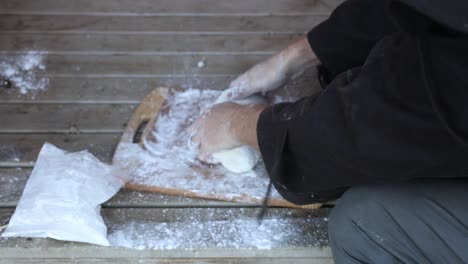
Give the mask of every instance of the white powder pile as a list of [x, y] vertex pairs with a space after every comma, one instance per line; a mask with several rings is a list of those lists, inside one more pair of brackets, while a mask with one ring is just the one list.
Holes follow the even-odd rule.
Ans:
[[315, 216], [311, 214], [298, 217], [279, 212], [273, 212], [274, 216], [267, 216], [260, 225], [255, 217], [249, 217], [243, 213], [245, 209], [185, 209], [187, 217], [173, 217], [177, 209], [164, 209], [160, 218], [172, 218], [168, 222], [148, 221], [135, 221], [123, 224], [109, 225], [109, 240], [112, 246], [124, 247], [138, 249], [159, 249], [163, 250], [176, 249], [230, 248], [243, 248], [266, 249], [285, 247], [314, 247], [327, 245], [328, 241], [326, 229], [328, 218]]
[[21, 94], [25, 94], [29, 92], [45, 90], [49, 82], [48, 78], [40, 77], [39, 74], [45, 71], [45, 66], [43, 63], [43, 57], [41, 52], [29, 51], [26, 54], [13, 57], [7, 56], [1, 58], [0, 67], [0, 78], [4, 78], [12, 82], [12, 86], [17, 88]]
[[[264, 165], [260, 162], [254, 170], [246, 173], [238, 174], [227, 171], [220, 165], [208, 165], [200, 163], [196, 158], [197, 152], [196, 146], [190, 146], [190, 136], [188, 128], [198, 116], [202, 108], [211, 105], [222, 92], [211, 90], [188, 90], [173, 94], [168, 97], [155, 125], [152, 136], [143, 142], [148, 152], [143, 152], [140, 147], [135, 144], [122, 145], [115, 158], [121, 165], [132, 169], [125, 172], [129, 174], [130, 182], [150, 186], [173, 189], [182, 189], [192, 193], [210, 196], [214, 198], [246, 202], [261, 201], [265, 194], [269, 181]], [[281, 198], [275, 189], [270, 197], [274, 198]]]

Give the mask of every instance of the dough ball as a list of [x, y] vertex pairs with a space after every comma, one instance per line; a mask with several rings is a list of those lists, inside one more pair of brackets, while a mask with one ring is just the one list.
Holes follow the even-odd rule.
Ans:
[[228, 170], [235, 173], [243, 173], [251, 171], [256, 165], [259, 159], [259, 153], [253, 148], [249, 146], [242, 146], [232, 149], [218, 152], [211, 154], [216, 162], [220, 163]]

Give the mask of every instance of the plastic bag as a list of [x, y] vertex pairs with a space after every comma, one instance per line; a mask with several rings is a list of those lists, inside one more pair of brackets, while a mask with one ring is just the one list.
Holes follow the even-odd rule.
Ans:
[[1, 236], [6, 237], [48, 237], [60, 240], [83, 242], [108, 246], [107, 229], [100, 214], [100, 205], [117, 193], [124, 183], [121, 179], [113, 175], [111, 166], [101, 162], [86, 150], [70, 154], [46, 142], [41, 150], [35, 166], [23, 192], [22, 196], [6, 230]]

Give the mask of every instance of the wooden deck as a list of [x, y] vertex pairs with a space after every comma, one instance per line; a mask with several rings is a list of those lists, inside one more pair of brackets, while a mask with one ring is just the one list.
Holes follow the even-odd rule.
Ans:
[[[43, 143], [47, 141], [70, 151], [88, 149], [103, 161], [110, 162], [117, 143], [131, 113], [142, 98], [155, 87], [162, 86], [209, 89], [224, 89], [236, 76], [277, 51], [327, 17], [340, 0], [76, 0], [0, 0], [0, 61], [34, 50], [43, 53], [46, 69], [40, 75], [49, 80], [47, 90], [36, 94], [21, 94], [18, 89], [0, 89], [0, 226], [6, 224], [13, 211]], [[207, 247], [187, 249], [128, 249], [112, 247], [106, 248], [74, 243], [66, 243], [45, 239], [0, 239], [0, 263], [63, 263], [71, 260], [75, 263], [137, 263], [172, 262], [182, 263], [194, 261], [203, 263], [331, 263], [330, 251], [323, 239], [328, 209], [309, 211], [284, 209], [272, 209], [269, 214], [291, 219], [312, 219], [304, 227], [304, 239], [295, 242], [287, 241], [275, 249], [258, 249], [219, 247], [209, 242]], [[223, 211], [231, 210], [224, 220], [255, 219], [258, 207], [240, 204], [123, 191], [104, 205], [103, 215], [111, 230], [118, 223], [137, 221], [165, 221], [216, 212], [221, 216]], [[287, 86], [287, 91], [311, 92], [318, 87], [313, 70]], [[205, 62], [205, 68], [196, 67], [199, 61]], [[317, 235], [309, 236], [318, 230]]]

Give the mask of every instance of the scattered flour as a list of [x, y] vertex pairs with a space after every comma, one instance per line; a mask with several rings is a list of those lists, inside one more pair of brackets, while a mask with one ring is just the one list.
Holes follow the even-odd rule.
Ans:
[[[229, 172], [220, 165], [206, 165], [197, 160], [197, 146], [190, 145], [190, 135], [188, 128], [198, 116], [202, 108], [211, 105], [219, 96], [221, 92], [212, 90], [189, 90], [169, 95], [161, 111], [152, 134], [149, 138], [144, 140], [144, 145], [148, 151], [143, 153], [137, 144], [120, 145], [115, 157], [124, 168], [128, 166], [131, 170], [124, 172], [129, 176], [130, 182], [143, 185], [172, 189], [182, 189], [188, 192], [220, 199], [248, 202], [258, 202], [262, 200], [265, 194], [269, 181], [264, 165], [261, 161], [252, 171], [239, 174]], [[280, 196], [275, 189], [270, 197], [280, 199]]]
[[3, 57], [0, 63], [0, 77], [5, 78], [11, 81], [13, 86], [14, 87], [18, 88], [20, 93], [25, 94], [29, 92], [45, 90], [49, 82], [48, 78], [39, 77], [39, 73], [45, 71], [45, 66], [43, 63], [43, 54], [35, 51], [28, 51], [26, 54], [13, 57]]
[[[326, 229], [327, 224], [323, 217], [310, 216], [293, 217], [276, 212], [274, 217], [266, 217], [259, 226], [255, 217], [249, 217], [242, 213], [240, 208], [236, 210], [218, 209], [187, 209], [189, 217], [185, 219], [173, 219], [167, 222], [147, 221], [133, 222], [109, 226], [109, 240], [112, 246], [124, 247], [138, 249], [160, 249], [164, 250], [177, 249], [229, 248], [240, 248], [269, 249], [283, 247], [313, 247], [326, 245], [328, 241]], [[174, 214], [173, 209], [166, 209], [161, 218]]]
[[12, 145], [0, 145], [0, 157], [2, 157], [2, 159], [6, 159], [6, 161], [20, 161], [22, 154], [21, 156], [21, 151], [16, 147]]

